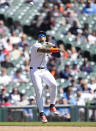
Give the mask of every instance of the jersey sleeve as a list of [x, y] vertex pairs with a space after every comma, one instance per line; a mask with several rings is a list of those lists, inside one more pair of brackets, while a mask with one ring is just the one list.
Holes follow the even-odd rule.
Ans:
[[39, 44], [37, 44], [33, 46], [33, 49], [36, 53], [38, 49], [38, 48], [43, 47]]

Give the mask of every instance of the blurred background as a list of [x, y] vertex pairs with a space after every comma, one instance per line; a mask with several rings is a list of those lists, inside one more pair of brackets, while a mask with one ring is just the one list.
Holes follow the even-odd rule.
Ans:
[[[58, 93], [56, 101], [56, 105], [59, 112], [59, 116], [57, 117], [50, 113], [48, 106], [50, 103], [50, 98], [49, 87], [43, 84], [44, 90], [43, 97], [45, 106], [44, 111], [49, 121], [86, 121], [96, 121], [96, 58], [96, 0], [32, 0], [0, 0], [0, 108], [0, 113], [3, 114], [0, 121], [39, 121], [37, 109], [33, 109], [32, 106], [35, 108], [36, 103], [35, 98], [35, 94], [33, 85], [30, 79], [30, 72], [29, 68], [30, 58], [30, 49], [36, 41], [36, 34], [41, 30], [45, 31], [47, 35], [47, 41], [53, 43], [57, 47], [64, 49], [64, 53], [50, 54], [47, 65], [48, 69], [56, 79], [58, 87]], [[24, 108], [28, 106], [31, 108]], [[31, 1], [34, 4], [30, 4]], [[35, 110], [35, 116], [33, 115]]]

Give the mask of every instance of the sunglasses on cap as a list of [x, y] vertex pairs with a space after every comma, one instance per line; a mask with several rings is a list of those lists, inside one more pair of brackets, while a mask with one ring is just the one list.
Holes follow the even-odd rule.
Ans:
[[38, 36], [40, 39], [41, 35], [43, 37], [47, 36], [44, 34], [39, 34]]

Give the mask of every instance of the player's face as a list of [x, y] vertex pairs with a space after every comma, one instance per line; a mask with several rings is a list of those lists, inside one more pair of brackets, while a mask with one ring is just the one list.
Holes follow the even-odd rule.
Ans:
[[40, 37], [41, 41], [44, 41], [42, 42], [46, 41], [46, 35], [45, 37], [42, 36]]
[[45, 42], [46, 40], [46, 36], [44, 34], [40, 34], [38, 37], [39, 41], [41, 42]]

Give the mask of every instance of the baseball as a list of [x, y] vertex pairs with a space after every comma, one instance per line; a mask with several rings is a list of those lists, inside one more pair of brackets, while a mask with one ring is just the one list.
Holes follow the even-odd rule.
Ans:
[[32, 2], [30, 2], [30, 5], [33, 6], [35, 4]]

